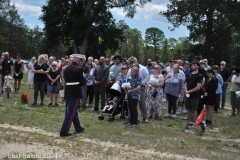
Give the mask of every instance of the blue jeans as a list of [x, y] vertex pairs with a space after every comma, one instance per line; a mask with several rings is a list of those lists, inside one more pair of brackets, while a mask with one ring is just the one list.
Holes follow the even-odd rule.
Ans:
[[66, 102], [68, 106], [68, 109], [66, 114], [65, 117], [60, 133], [61, 134], [68, 134], [69, 130], [71, 126], [72, 121], [74, 125], [74, 127], [76, 132], [78, 132], [82, 130], [83, 130], [83, 129], [80, 124], [80, 122], [78, 116], [77, 109], [79, 104], [79, 100], [81, 99], [78, 98], [66, 98]]
[[176, 114], [176, 102], [178, 98], [179, 97], [172, 96], [174, 95], [166, 94], [168, 101], [168, 114], [171, 114], [172, 108], [173, 110], [173, 114]]
[[222, 102], [221, 107], [224, 108], [225, 104], [226, 95], [226, 91], [228, 86], [228, 82], [227, 84], [224, 83], [222, 87], [222, 92], [223, 90], [222, 95]]

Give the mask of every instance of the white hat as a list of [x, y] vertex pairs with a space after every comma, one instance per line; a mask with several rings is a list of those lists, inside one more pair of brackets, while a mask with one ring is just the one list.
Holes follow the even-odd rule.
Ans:
[[86, 60], [86, 59], [85, 55], [80, 54], [82, 59]]
[[72, 54], [73, 57], [71, 58], [81, 58], [81, 55], [79, 54]]

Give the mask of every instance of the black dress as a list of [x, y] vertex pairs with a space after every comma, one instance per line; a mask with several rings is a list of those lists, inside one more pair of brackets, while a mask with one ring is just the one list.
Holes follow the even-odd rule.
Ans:
[[214, 105], [216, 100], [216, 90], [218, 86], [218, 80], [214, 77], [209, 80], [209, 77], [203, 89], [204, 93], [207, 93], [208, 95], [209, 96], [205, 96], [204, 99], [205, 103], [203, 104], [208, 105]]
[[19, 64], [16, 60], [14, 64], [15, 72], [15, 73], [14, 72], [13, 74], [13, 78], [16, 79], [22, 79], [23, 77], [23, 73], [22, 72], [18, 75], [15, 74], [16, 73], [19, 73], [21, 69], [22, 65], [23, 64], [24, 66], [23, 62], [21, 61]]

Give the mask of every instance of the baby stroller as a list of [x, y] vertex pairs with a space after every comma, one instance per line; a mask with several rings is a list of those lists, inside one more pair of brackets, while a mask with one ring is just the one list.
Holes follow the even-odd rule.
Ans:
[[117, 101], [117, 105], [114, 106], [111, 110], [107, 110], [104, 112], [101, 111], [100, 115], [98, 117], [99, 120], [104, 120], [104, 116], [106, 115], [109, 116], [109, 121], [114, 121], [115, 119], [115, 115], [116, 115], [122, 112], [122, 107], [123, 99], [120, 85], [118, 83], [114, 83], [110, 89], [110, 99], [109, 97], [108, 102], [112, 100], [116, 96], [120, 97], [119, 98]]

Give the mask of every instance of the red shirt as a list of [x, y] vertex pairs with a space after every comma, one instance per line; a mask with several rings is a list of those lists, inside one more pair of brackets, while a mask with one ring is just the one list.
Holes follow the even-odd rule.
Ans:
[[60, 68], [59, 69], [61, 73], [62, 71], [62, 70], [65, 65], [65, 63], [61, 63]]

